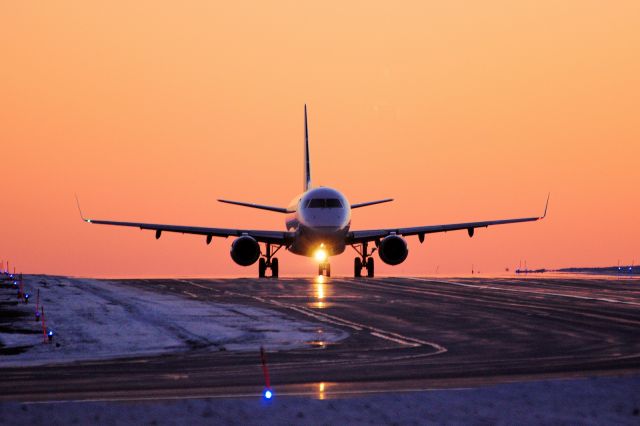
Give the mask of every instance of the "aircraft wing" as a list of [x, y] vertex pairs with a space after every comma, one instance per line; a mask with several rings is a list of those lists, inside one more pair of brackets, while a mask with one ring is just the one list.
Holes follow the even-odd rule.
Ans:
[[489, 226], [506, 224], [526, 222], [541, 220], [546, 216], [549, 198], [548, 196], [543, 216], [533, 217], [472, 222], [449, 224], [422, 226], [399, 228], [394, 228], [371, 230], [352, 231], [347, 236], [347, 244], [355, 244], [370, 241], [378, 240], [394, 233], [403, 236], [419, 235], [421, 239], [427, 234], [460, 230], [467, 230], [470, 237], [473, 236], [475, 228], [487, 227]]
[[202, 235], [207, 237], [207, 243], [210, 243], [212, 237], [223, 237], [248, 235], [260, 242], [271, 243], [281, 245], [288, 245], [293, 238], [293, 233], [281, 231], [251, 230], [187, 226], [158, 224], [141, 223], [135, 222], [125, 222], [101, 220], [87, 219], [83, 218], [84, 222], [95, 224], [134, 227], [144, 230], [152, 230], [156, 231], [156, 238], [159, 238], [162, 232], [172, 232], [186, 234]]

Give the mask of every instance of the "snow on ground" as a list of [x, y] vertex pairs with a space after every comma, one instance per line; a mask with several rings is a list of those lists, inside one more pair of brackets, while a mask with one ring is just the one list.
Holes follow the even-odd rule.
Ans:
[[640, 425], [640, 377], [601, 378], [516, 383], [470, 389], [378, 394], [351, 398], [319, 400], [307, 397], [285, 397], [277, 395], [267, 404], [258, 397], [251, 399], [196, 399], [135, 402], [68, 402], [37, 404], [13, 403], [0, 403], [0, 424], [23, 425], [80, 424], [112, 425], [129, 424], [174, 425], [227, 424], [231, 425], [280, 424], [328, 425], [333, 424], [385, 424], [420, 425], [427, 424], [538, 425], [542, 424], [567, 425]]
[[[31, 345], [26, 352], [14, 355], [0, 355], [0, 367], [31, 365], [79, 360], [131, 356], [198, 349], [241, 351], [255, 350], [262, 345], [269, 350], [279, 350], [303, 347], [312, 341], [323, 340], [329, 343], [346, 338], [348, 334], [343, 331], [307, 321], [302, 321], [273, 310], [237, 305], [206, 302], [129, 287], [124, 284], [98, 280], [45, 276], [25, 276], [25, 289], [33, 295], [27, 308], [34, 313], [11, 324], [12, 332], [6, 332], [6, 326], [0, 333], [0, 343], [6, 348]], [[41, 326], [34, 321], [36, 292], [39, 287], [48, 327], [55, 331], [54, 344], [42, 344]], [[2, 288], [0, 292], [0, 301], [15, 300], [15, 291]], [[14, 309], [25, 310], [24, 304]]]

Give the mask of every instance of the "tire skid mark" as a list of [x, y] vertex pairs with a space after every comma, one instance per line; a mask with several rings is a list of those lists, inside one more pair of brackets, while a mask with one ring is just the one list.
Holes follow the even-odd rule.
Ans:
[[550, 292], [541, 292], [529, 290], [516, 289], [504, 287], [497, 287], [489, 285], [477, 285], [462, 283], [454, 281], [429, 279], [425, 278], [411, 277], [407, 277], [407, 279], [422, 282], [426, 282], [446, 284], [473, 288], [483, 290], [491, 290], [506, 291], [520, 293], [526, 293], [541, 296], [553, 296], [585, 300], [622, 304], [636, 306], [640, 306], [640, 303], [601, 297], [592, 297], [588, 296], [572, 295], [564, 293]]
[[[409, 293], [439, 297], [445, 296], [443, 292], [437, 292], [429, 289], [416, 287], [409, 287], [399, 284], [387, 281], [383, 282], [366, 279], [354, 280], [341, 279], [336, 281], [354, 285], [366, 285], [374, 288], [394, 290], [399, 290]], [[442, 283], [451, 284], [464, 287], [470, 287], [476, 289], [503, 290], [509, 290], [516, 292], [530, 294], [542, 298], [548, 295], [555, 296], [559, 294], [512, 289], [508, 289], [483, 285], [475, 285], [453, 282], [434, 280], [422, 278], [406, 277], [406, 279], [429, 283]], [[496, 303], [514, 308], [531, 308], [533, 305], [521, 302], [514, 302], [496, 301]], [[612, 320], [611, 316], [594, 313], [584, 312], [580, 312], [580, 316], [605, 320]], [[633, 326], [640, 326], [640, 321], [616, 317], [614, 320], [619, 323], [626, 324]], [[549, 306], [538, 305], [537, 308], [547, 311], [560, 313], [569, 311], [565, 309]], [[595, 298], [567, 295], [563, 295], [567, 297], [574, 297], [581, 300], [598, 301], [609, 301]], [[467, 298], [453, 294], [445, 294], [448, 298], [464, 300], [468, 300]], [[623, 304], [640, 305], [639, 303], [620, 301]]]

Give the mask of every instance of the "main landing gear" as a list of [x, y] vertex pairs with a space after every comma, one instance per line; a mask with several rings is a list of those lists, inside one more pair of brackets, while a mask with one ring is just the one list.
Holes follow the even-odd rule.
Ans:
[[352, 245], [352, 248], [361, 256], [354, 259], [354, 277], [358, 278], [362, 276], [362, 269], [366, 268], [367, 273], [367, 277], [374, 278], [374, 259], [371, 257], [377, 248], [373, 248], [369, 253], [368, 246], [368, 242], [364, 242], [359, 245], [360, 247], [356, 245]]
[[283, 246], [279, 245], [273, 251], [271, 243], [266, 243], [266, 253], [259, 260], [259, 278], [265, 278], [267, 269], [271, 269], [271, 278], [278, 278], [279, 274], [279, 263], [278, 259], [273, 257], [276, 253]]

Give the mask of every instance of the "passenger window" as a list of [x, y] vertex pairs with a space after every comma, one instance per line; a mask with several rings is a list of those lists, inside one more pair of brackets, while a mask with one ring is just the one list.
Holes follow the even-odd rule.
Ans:
[[341, 208], [342, 206], [342, 205], [339, 199], [327, 199], [326, 202], [326, 207], [331, 208]]
[[311, 199], [309, 202], [308, 207], [311, 208], [324, 208], [325, 206], [325, 200], [323, 199]]

